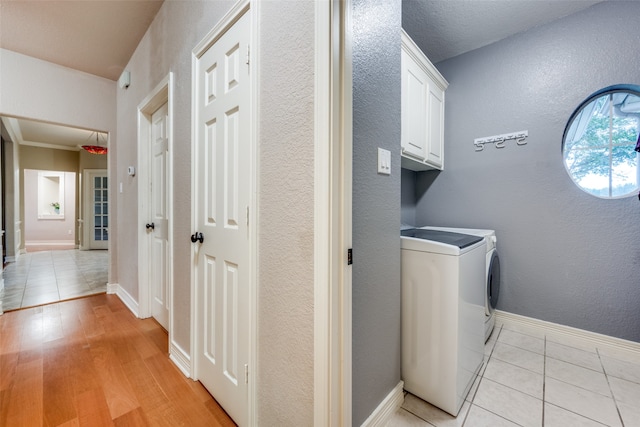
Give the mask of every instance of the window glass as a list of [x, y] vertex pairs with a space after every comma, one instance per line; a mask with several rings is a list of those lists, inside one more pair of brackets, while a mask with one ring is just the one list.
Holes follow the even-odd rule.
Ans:
[[564, 133], [562, 149], [565, 168], [576, 185], [584, 191], [601, 198], [619, 198], [633, 195], [638, 192], [640, 177], [638, 167], [640, 154], [635, 150], [638, 143], [640, 120], [640, 86], [616, 86], [601, 90], [584, 101], [571, 117]]

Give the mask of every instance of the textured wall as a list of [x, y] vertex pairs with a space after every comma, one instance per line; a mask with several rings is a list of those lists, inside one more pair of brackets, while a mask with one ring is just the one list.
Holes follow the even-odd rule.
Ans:
[[[260, 20], [261, 53], [254, 70], [260, 77], [260, 84], [259, 161], [260, 186], [258, 190], [259, 207], [258, 344], [258, 415], [260, 425], [297, 426], [313, 424], [313, 185], [314, 5], [312, 1], [262, 2]], [[137, 296], [137, 265], [132, 261], [137, 258], [136, 226], [137, 210], [137, 182], [126, 175], [127, 165], [136, 165], [136, 107], [170, 70], [175, 78], [174, 131], [174, 339], [188, 353], [190, 346], [190, 257], [192, 246], [187, 237], [191, 231], [191, 50], [232, 6], [234, 2], [191, 1], [187, 2], [165, 2], [126, 68], [131, 71], [132, 83], [128, 90], [118, 90], [118, 129], [121, 142], [114, 174], [115, 180], [123, 182], [124, 192], [118, 195], [120, 202], [118, 217], [123, 219], [120, 233], [129, 242], [121, 250], [119, 260], [121, 272], [120, 282], [133, 296]]]
[[[353, 283], [353, 425], [361, 425], [400, 380], [400, 185], [400, 30], [401, 8], [400, 0], [353, 0], [353, 248], [354, 252]], [[391, 150], [391, 176], [377, 174], [377, 147]]]
[[196, 44], [205, 36], [230, 8], [233, 2], [169, 1], [164, 3], [139, 45], [126, 68], [131, 72], [131, 86], [127, 89], [117, 89], [117, 111], [119, 140], [123, 142], [118, 146], [116, 163], [111, 170], [112, 189], [123, 183], [123, 192], [117, 195], [118, 200], [119, 236], [126, 244], [120, 248], [118, 260], [120, 274], [119, 282], [136, 300], [138, 295], [138, 267], [136, 262], [138, 255], [138, 220], [137, 177], [130, 177], [127, 173], [127, 166], [137, 166], [137, 107], [170, 72], [174, 73], [173, 163], [174, 171], [174, 205], [173, 216], [174, 225], [173, 270], [174, 290], [173, 299], [174, 309], [173, 340], [188, 354], [190, 347], [190, 274], [192, 245], [188, 238], [191, 232], [191, 53]]
[[305, 0], [292, 2], [265, 2], [261, 3], [260, 96], [259, 278], [258, 329], [259, 384], [258, 409], [259, 424], [266, 426], [313, 426], [313, 359], [314, 237], [314, 29], [314, 1]]
[[[640, 293], [638, 274], [640, 251], [639, 202], [635, 197], [618, 200], [602, 200], [586, 194], [575, 186], [565, 171], [561, 156], [562, 135], [568, 118], [581, 101], [600, 88], [619, 83], [640, 83], [640, 57], [636, 54], [640, 32], [637, 19], [640, 14], [640, 2], [605, 2], [568, 17], [436, 65], [450, 83], [446, 95], [445, 138], [447, 163], [443, 172], [418, 174], [416, 190], [417, 223], [496, 229], [502, 269], [502, 284], [498, 308], [506, 311], [640, 342]], [[529, 131], [528, 144], [520, 147], [511, 143], [501, 150], [489, 145], [481, 152], [474, 152], [473, 138], [525, 129]]]

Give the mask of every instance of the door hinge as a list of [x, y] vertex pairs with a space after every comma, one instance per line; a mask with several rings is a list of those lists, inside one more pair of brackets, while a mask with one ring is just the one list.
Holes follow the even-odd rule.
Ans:
[[246, 210], [246, 225], [248, 228], [249, 224], [249, 208], [247, 205]]
[[245, 371], [245, 384], [248, 384], [249, 378], [249, 373], [248, 364], [246, 364], [244, 365]]
[[353, 252], [352, 248], [349, 248], [347, 252], [347, 265], [352, 265], [353, 263]]
[[246, 64], [247, 65], [249, 66], [250, 64], [250, 45], [247, 45], [247, 49]]

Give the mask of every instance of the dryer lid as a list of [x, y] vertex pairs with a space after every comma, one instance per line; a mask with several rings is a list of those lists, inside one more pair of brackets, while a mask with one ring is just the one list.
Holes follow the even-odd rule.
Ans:
[[446, 231], [425, 229], [413, 228], [414, 229], [402, 230], [401, 232], [401, 236], [409, 237], [433, 241], [455, 246], [462, 249], [473, 245], [484, 240], [484, 237], [452, 232]]

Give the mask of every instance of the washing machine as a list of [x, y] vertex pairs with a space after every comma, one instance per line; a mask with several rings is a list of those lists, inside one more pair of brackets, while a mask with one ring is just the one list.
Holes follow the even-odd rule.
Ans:
[[410, 229], [401, 231], [402, 340], [402, 376], [405, 390], [455, 416], [458, 414], [483, 362], [484, 354], [484, 324], [485, 312], [484, 279], [486, 247], [485, 238], [479, 236], [440, 230]]
[[487, 246], [486, 261], [486, 272], [485, 321], [485, 342], [490, 337], [495, 325], [495, 310], [498, 300], [500, 288], [500, 262], [497, 250], [497, 240], [495, 230], [483, 229], [455, 228], [445, 227], [434, 227], [428, 226], [419, 228], [425, 229], [447, 231], [479, 236], [484, 237]]

